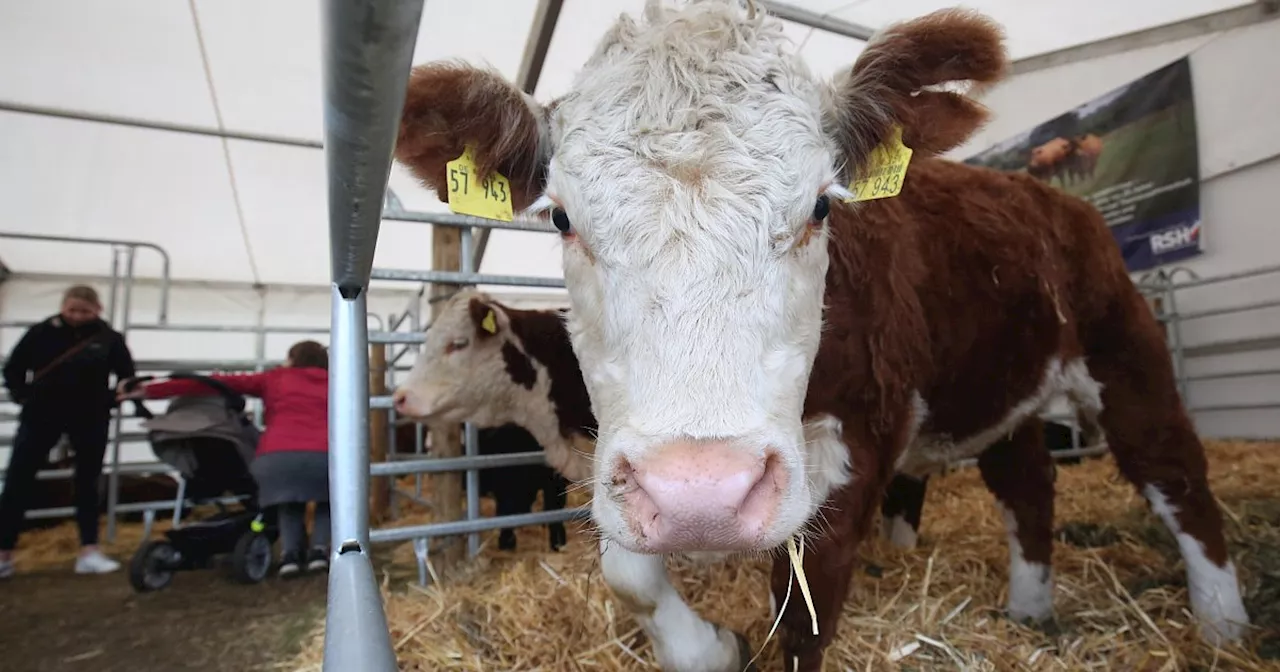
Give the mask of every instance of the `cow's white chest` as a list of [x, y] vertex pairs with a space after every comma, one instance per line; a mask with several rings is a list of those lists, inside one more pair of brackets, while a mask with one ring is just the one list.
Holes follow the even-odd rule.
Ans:
[[916, 430], [914, 438], [894, 465], [897, 471], [918, 478], [941, 471], [950, 463], [976, 457], [995, 442], [1010, 435], [1021, 423], [1034, 414], [1039, 414], [1056, 396], [1065, 395], [1079, 408], [1091, 416], [1101, 410], [1101, 385], [1089, 375], [1087, 368], [1082, 360], [1072, 360], [1065, 365], [1055, 357], [1048, 364], [1039, 386], [1035, 392], [1017, 404], [999, 421], [990, 427], [959, 440], [945, 434], [933, 433], [919, 434], [919, 429], [928, 417], [929, 408], [917, 392], [914, 398], [914, 412], [913, 425]]

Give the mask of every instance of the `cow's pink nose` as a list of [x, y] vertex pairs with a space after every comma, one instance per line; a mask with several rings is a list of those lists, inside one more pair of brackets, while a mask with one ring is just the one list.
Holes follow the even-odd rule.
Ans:
[[408, 390], [402, 387], [395, 390], [392, 399], [394, 408], [397, 414], [404, 415], [411, 415], [410, 411], [410, 394]]
[[623, 460], [616, 473], [615, 484], [622, 490], [625, 515], [644, 550], [651, 552], [754, 550], [759, 546], [781, 501], [787, 482], [787, 470], [775, 452], [767, 450], [763, 452], [727, 442], [678, 441], [661, 446], [633, 464]]

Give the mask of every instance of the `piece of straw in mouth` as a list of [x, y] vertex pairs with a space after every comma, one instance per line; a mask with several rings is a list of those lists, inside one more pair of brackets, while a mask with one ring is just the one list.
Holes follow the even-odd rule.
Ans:
[[799, 584], [811, 617], [812, 633], [816, 637], [819, 633], [817, 616], [803, 567], [803, 554], [804, 548], [802, 539], [798, 549], [794, 537], [788, 539], [788, 551], [793, 571]]
[[803, 567], [803, 539], [798, 549], [794, 537], [788, 539], [788, 554], [790, 561], [790, 568], [787, 588], [784, 599], [779, 607], [774, 621], [761, 647], [753, 657], [744, 667], [748, 667], [758, 659], [776, 632], [790, 599], [792, 582], [796, 581], [800, 584], [801, 590], [811, 617], [813, 635], [818, 635], [818, 625], [816, 615]]

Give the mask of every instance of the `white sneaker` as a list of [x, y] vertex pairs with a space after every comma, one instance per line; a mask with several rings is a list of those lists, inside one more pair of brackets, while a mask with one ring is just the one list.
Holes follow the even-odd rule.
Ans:
[[78, 574], [100, 574], [113, 572], [118, 570], [121, 565], [97, 550], [78, 556], [75, 566], [75, 572]]
[[0, 560], [0, 579], [6, 579], [12, 577], [15, 572], [15, 566], [13, 560]]

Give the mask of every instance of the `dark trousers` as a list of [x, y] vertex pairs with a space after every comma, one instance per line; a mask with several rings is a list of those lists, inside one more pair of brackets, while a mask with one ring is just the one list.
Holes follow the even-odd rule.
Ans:
[[48, 455], [63, 433], [67, 434], [74, 451], [74, 502], [81, 545], [97, 544], [99, 520], [99, 484], [108, 437], [109, 417], [74, 420], [24, 414], [15, 437], [0, 500], [0, 551], [14, 550], [27, 511], [37, 487], [36, 473], [47, 464]]
[[[289, 502], [278, 505], [278, 523], [283, 554], [303, 555], [306, 548], [307, 536], [305, 526], [306, 504]], [[331, 520], [329, 502], [317, 502], [310, 547], [324, 549], [327, 553], [331, 534]]]

